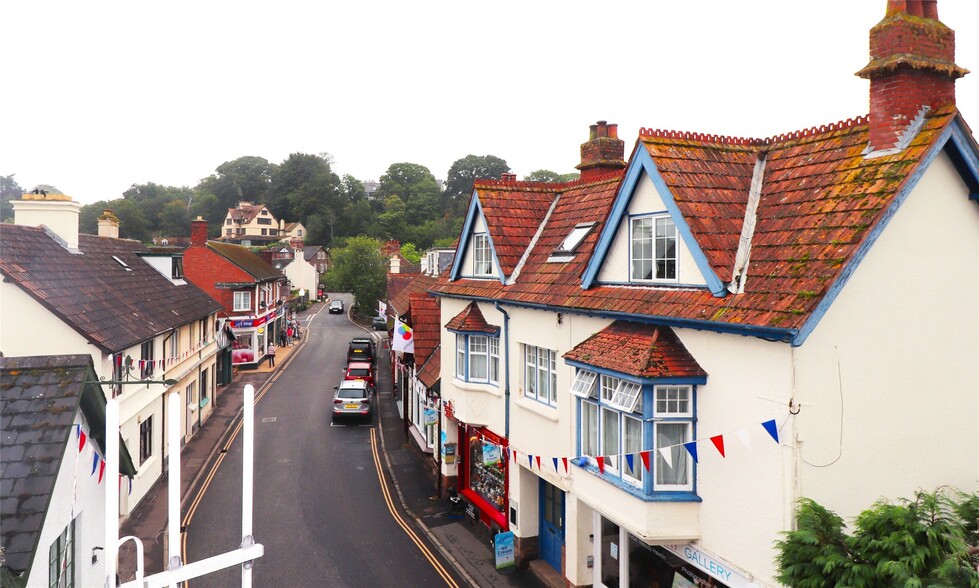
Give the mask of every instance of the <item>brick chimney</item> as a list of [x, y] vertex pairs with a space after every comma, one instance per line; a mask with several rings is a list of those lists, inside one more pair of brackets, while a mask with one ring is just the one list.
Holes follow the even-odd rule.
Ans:
[[191, 221], [191, 242], [192, 246], [205, 246], [208, 240], [207, 236], [208, 226], [208, 222], [199, 215], [197, 218]]
[[623, 169], [627, 166], [624, 157], [624, 141], [617, 138], [617, 124], [609, 124], [603, 120], [590, 126], [590, 136], [589, 141], [580, 145], [581, 163], [575, 167], [580, 171], [580, 179], [587, 181], [599, 176]]
[[856, 74], [870, 81], [870, 150], [883, 151], [903, 148], [906, 130], [929, 109], [955, 104], [954, 82], [969, 71], [954, 64], [954, 32], [938, 20], [937, 0], [888, 0], [886, 15], [870, 32], [870, 63]]
[[518, 179], [517, 178], [516, 174], [512, 173], [505, 172], [501, 174], [501, 181], [506, 182], [514, 182]]
[[102, 214], [98, 218], [98, 235], [101, 237], [106, 237], [115, 239], [119, 238], [119, 230], [120, 222], [117, 216], [109, 209], [104, 209]]

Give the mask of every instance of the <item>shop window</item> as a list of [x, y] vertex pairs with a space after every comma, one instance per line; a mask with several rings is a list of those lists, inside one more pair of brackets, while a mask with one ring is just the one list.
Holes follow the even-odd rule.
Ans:
[[469, 450], [469, 487], [477, 495], [502, 514], [505, 504], [505, 463], [501, 446], [490, 440], [475, 434], [470, 437]]

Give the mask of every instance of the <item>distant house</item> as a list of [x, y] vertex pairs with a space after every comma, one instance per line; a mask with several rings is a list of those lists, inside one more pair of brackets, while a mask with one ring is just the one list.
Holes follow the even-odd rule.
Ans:
[[0, 545], [3, 549], [0, 568], [0, 585], [5, 587], [102, 586], [105, 581], [105, 489], [108, 484], [118, 484], [127, 490], [136, 471], [125, 443], [120, 443], [120, 480], [105, 479], [102, 466], [105, 456], [105, 397], [89, 354], [27, 357], [0, 357], [0, 416], [2, 423], [0, 438], [0, 483], [4, 490], [0, 502]]
[[280, 231], [279, 229], [280, 240], [290, 242], [298, 241], [303, 242], [307, 239], [307, 231], [303, 224], [299, 222], [288, 222], [280, 221]]
[[520, 182], [513, 176], [477, 181], [450, 272], [429, 289], [441, 302], [441, 443], [454, 445], [462, 459], [440, 464], [444, 486], [457, 488], [488, 532], [514, 531], [518, 561], [548, 567], [568, 585], [623, 586], [655, 577], [661, 586], [775, 586], [775, 541], [793, 527], [797, 500], [809, 497], [849, 520], [880, 498], [893, 500], [942, 486], [979, 492], [979, 146], [955, 104], [954, 81], [967, 72], [954, 64], [954, 33], [938, 20], [931, 2], [889, 2], [887, 15], [871, 32], [871, 61], [860, 73], [870, 80], [870, 115], [757, 140], [643, 128], [627, 157], [615, 125], [599, 121], [581, 146], [580, 179], [569, 183]]
[[321, 276], [327, 272], [331, 264], [329, 252], [324, 246], [305, 246], [303, 249], [303, 254], [307, 262], [311, 264]]
[[227, 326], [233, 334], [233, 347], [222, 354], [220, 361], [230, 372], [231, 366], [254, 367], [265, 357], [268, 344], [274, 341], [277, 333], [285, 326], [287, 307], [284, 303], [288, 293], [285, 289], [286, 277], [269, 263], [244, 246], [207, 240], [207, 221], [199, 218], [191, 222], [191, 245], [183, 251], [186, 278], [218, 300], [224, 308], [219, 314], [222, 326]]
[[288, 279], [290, 289], [304, 292], [307, 300], [314, 301], [318, 299], [320, 274], [316, 266], [310, 262], [304, 251], [303, 242], [299, 240], [293, 240], [290, 246], [282, 246], [276, 249], [273, 254], [271, 264]]
[[[284, 239], [290, 239], [285, 229], [286, 224], [276, 219], [264, 204], [243, 201], [238, 203], [237, 207], [228, 209], [222, 228], [219, 241], [247, 246], [261, 246], [275, 243]], [[289, 223], [293, 231], [299, 230], [305, 232], [298, 223]]]
[[[15, 223], [2, 225], [3, 250], [0, 256], [0, 351], [6, 357], [79, 354], [90, 355], [99, 380], [132, 380], [131, 384], [106, 385], [106, 392], [120, 399], [122, 437], [133, 450], [137, 470], [130, 492], [120, 493], [120, 514], [128, 516], [162, 474], [170, 448], [163, 433], [165, 394], [179, 394], [183, 408], [180, 415], [166, 414], [166, 418], [179, 418], [183, 438], [190, 438], [211, 413], [220, 377], [217, 359], [222, 342], [216, 318], [221, 304], [185, 278], [180, 253], [152, 253], [139, 242], [118, 238], [118, 219], [110, 213], [99, 218], [99, 236], [78, 234], [79, 204], [66, 196], [25, 194], [22, 199], [13, 201]], [[147, 385], [136, 380], [157, 381]], [[172, 386], [162, 380], [176, 380]]]

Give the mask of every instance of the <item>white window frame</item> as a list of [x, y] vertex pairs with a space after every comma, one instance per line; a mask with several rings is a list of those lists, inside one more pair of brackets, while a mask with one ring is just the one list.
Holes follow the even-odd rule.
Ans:
[[252, 295], [252, 291], [235, 291], [233, 294], [233, 311], [236, 312], [250, 311], [252, 307], [251, 301]]
[[557, 407], [557, 392], [556, 351], [531, 345], [524, 345], [524, 396], [552, 407]]
[[[75, 531], [76, 520], [72, 519], [61, 533], [49, 547], [49, 562], [48, 566], [49, 572], [48, 584], [50, 588], [74, 588], [76, 584], [76, 535]], [[60, 576], [62, 568], [65, 572], [65, 577]]]
[[642, 390], [642, 386], [640, 384], [619, 378], [603, 374], [601, 377], [601, 385], [602, 399], [603, 403], [620, 411], [626, 413], [630, 413], [634, 411]]
[[[629, 276], [631, 282], [678, 282], [678, 236], [675, 224], [669, 214], [635, 216], [630, 219], [629, 250]], [[648, 233], [640, 237], [636, 236], [639, 228], [645, 229]], [[666, 255], [670, 245], [672, 245], [672, 255]], [[672, 265], [672, 275], [668, 272]]]
[[500, 356], [499, 337], [488, 337], [489, 349], [489, 360], [488, 373], [490, 383], [497, 384], [499, 383], [500, 366]]
[[[641, 415], [622, 413], [621, 418], [621, 427], [620, 434], [623, 457], [622, 472], [622, 479], [628, 483], [639, 488], [643, 488], [645, 471], [639, 452], [646, 450], [644, 441], [645, 429], [645, 423]], [[638, 425], [639, 429], [638, 448], [631, 446], [629, 442], [628, 427], [631, 423], [634, 426]], [[625, 455], [633, 455], [631, 472]]]
[[456, 336], [456, 351], [455, 374], [456, 378], [465, 381], [466, 379], [466, 336], [458, 333]]
[[[683, 445], [693, 439], [694, 397], [692, 385], [659, 385], [654, 387], [654, 426], [653, 435], [654, 443], [657, 448], [652, 466], [654, 491], [692, 491], [695, 464]], [[676, 469], [682, 463], [686, 470], [686, 481], [681, 484], [659, 483], [661, 469], [668, 467], [659, 450], [660, 430], [678, 425], [683, 426], [683, 438], [679, 444], [672, 443], [672, 469]]]
[[570, 390], [573, 395], [582, 398], [596, 398], [596, 382], [598, 378], [598, 373], [589, 370], [579, 369], [576, 372], [575, 377]]
[[[460, 380], [468, 382], [479, 383], [499, 384], [499, 366], [500, 362], [499, 349], [499, 337], [481, 334], [456, 333], [456, 358], [455, 377]], [[485, 372], [485, 377], [473, 377], [473, 367], [478, 362]]]
[[473, 253], [473, 275], [478, 276], [493, 276], [493, 263], [488, 233], [473, 234], [473, 243], [472, 247]]

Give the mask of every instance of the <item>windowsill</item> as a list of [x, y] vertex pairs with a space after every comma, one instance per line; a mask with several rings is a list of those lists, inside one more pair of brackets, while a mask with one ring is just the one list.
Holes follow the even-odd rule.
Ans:
[[486, 383], [479, 383], [467, 382], [454, 377], [453, 383], [456, 388], [463, 391], [472, 392], [477, 392], [490, 394], [499, 397], [503, 397], [503, 392], [497, 385]]
[[137, 468], [137, 472], [133, 479], [141, 479], [146, 473], [151, 471], [155, 471], [155, 465], [159, 458], [155, 455], [151, 455], [148, 459], [140, 464]]
[[515, 401], [515, 405], [528, 411], [540, 417], [553, 422], [558, 422], [559, 418], [557, 414], [557, 407], [545, 404], [538, 401], [529, 399], [524, 397], [517, 397]]
[[202, 408], [206, 406], [210, 401], [210, 397], [205, 397], [200, 400], [200, 402], [199, 406]]
[[433, 454], [434, 448], [427, 445], [427, 441], [418, 429], [416, 424], [412, 423], [409, 429], [414, 439], [420, 450], [428, 454]]
[[589, 464], [582, 465], [574, 464], [578, 468], [587, 472], [599, 478], [621, 490], [645, 502], [702, 502], [702, 498], [693, 491], [655, 491], [650, 494], [646, 494], [640, 487], [630, 484], [619, 477], [615, 475], [605, 474], [601, 474], [596, 466]]

